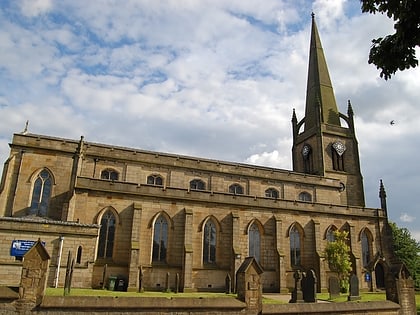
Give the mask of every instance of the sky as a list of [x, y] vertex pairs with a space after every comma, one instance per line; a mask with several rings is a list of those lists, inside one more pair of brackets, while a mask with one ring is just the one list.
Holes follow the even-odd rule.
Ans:
[[273, 167], [292, 170], [291, 149], [292, 143], [291, 116], [294, 107], [299, 121], [304, 116], [311, 18], [314, 11], [339, 110], [347, 113], [347, 100], [351, 101], [354, 112], [367, 207], [380, 208], [379, 185], [381, 178], [386, 188], [389, 219], [408, 229], [420, 241], [420, 215], [415, 196], [419, 195], [420, 168], [417, 161], [420, 141], [420, 68], [403, 71], [387, 81], [380, 78], [378, 69], [367, 62], [372, 39], [393, 33], [393, 22], [384, 15], [361, 13], [359, 0], [199, 0], [100, 0], [96, 1], [76, 0], [0, 0], [0, 161], [7, 160], [12, 135], [24, 131], [26, 120], [31, 133], [79, 140], [83, 134], [86, 141], [235, 162]]

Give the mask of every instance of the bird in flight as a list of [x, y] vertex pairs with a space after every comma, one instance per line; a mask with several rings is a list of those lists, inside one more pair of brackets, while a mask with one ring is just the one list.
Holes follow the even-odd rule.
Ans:
[[395, 125], [395, 121], [393, 120], [391, 120], [390, 123], [391, 127], [393, 125]]

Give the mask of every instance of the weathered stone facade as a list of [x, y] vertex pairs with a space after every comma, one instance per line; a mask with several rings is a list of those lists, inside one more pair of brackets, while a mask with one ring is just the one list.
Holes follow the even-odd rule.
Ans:
[[[354, 273], [362, 279], [368, 265], [384, 264], [381, 274], [371, 276], [382, 280], [387, 269], [382, 258], [390, 254], [383, 245], [383, 228], [387, 221], [386, 206], [379, 209], [365, 208], [363, 186], [351, 106], [346, 117], [338, 112], [334, 99], [321, 97], [332, 83], [323, 82], [326, 69], [313, 70], [315, 59], [322, 63], [319, 53], [321, 46], [314, 21], [307, 88], [322, 86], [314, 97], [308, 92], [307, 107], [315, 107], [319, 110], [307, 110], [307, 116], [299, 122], [293, 113], [293, 171], [120, 147], [89, 142], [31, 134], [14, 134], [9, 157], [5, 164], [0, 190], [0, 285], [17, 285], [22, 265], [18, 257], [10, 255], [11, 242], [16, 239], [33, 240], [41, 238], [51, 256], [48, 285], [64, 286], [65, 257], [70, 250], [76, 259], [72, 283], [74, 287], [103, 287], [109, 276], [117, 276], [128, 282], [128, 290], [139, 290], [140, 283], [145, 290], [164, 290], [169, 272], [169, 287], [173, 289], [178, 273], [181, 291], [206, 290], [224, 291], [227, 274], [235, 282], [236, 273], [246, 257], [255, 256], [264, 271], [261, 277], [263, 292], [286, 292], [294, 287], [294, 270], [314, 270], [319, 291], [327, 289], [330, 272], [323, 253], [332, 230], [343, 229], [349, 231]], [[326, 121], [318, 114], [323, 108], [346, 120], [348, 127], [341, 127], [338, 120]], [[371, 288], [369, 283], [361, 281], [361, 289]]]

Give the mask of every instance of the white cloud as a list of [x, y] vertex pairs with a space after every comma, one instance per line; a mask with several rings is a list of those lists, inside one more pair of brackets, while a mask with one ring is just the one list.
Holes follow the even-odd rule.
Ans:
[[409, 215], [406, 213], [402, 213], [400, 216], [400, 220], [403, 222], [413, 222], [416, 218], [413, 216]]
[[24, 0], [20, 1], [21, 10], [24, 15], [29, 17], [33, 17], [42, 14], [44, 14], [51, 10], [53, 3], [52, 5], [52, 0]]

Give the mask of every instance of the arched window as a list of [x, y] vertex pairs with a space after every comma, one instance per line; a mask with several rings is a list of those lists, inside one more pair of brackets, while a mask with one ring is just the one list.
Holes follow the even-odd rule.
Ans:
[[333, 164], [333, 169], [339, 171], [344, 171], [344, 154], [346, 150], [346, 148], [344, 144], [338, 141], [332, 144], [331, 147], [332, 160]]
[[368, 234], [366, 230], [367, 229], [363, 230], [360, 237], [362, 250], [362, 259], [363, 267], [366, 267], [370, 261], [371, 259], [371, 238], [369, 234]]
[[299, 200], [302, 201], [310, 202], [312, 201], [312, 197], [309, 193], [305, 192], [301, 192], [298, 197]]
[[238, 184], [232, 184], [229, 188], [229, 192], [233, 194], [237, 194], [239, 195], [244, 194], [244, 191], [242, 186]]
[[305, 144], [302, 149], [303, 164], [304, 168], [304, 173], [312, 174], [314, 172], [313, 169], [313, 157], [311, 145]]
[[153, 248], [152, 259], [153, 262], [159, 262], [163, 263], [166, 262], [167, 251], [168, 235], [168, 223], [166, 219], [162, 214], [156, 220], [154, 224]]
[[147, 177], [147, 184], [152, 185], [159, 186], [163, 186], [163, 178], [161, 176], [157, 175], [151, 175]]
[[193, 190], [205, 190], [205, 184], [202, 180], [198, 179], [193, 179], [195, 180], [190, 181], [190, 189]]
[[270, 188], [265, 191], [265, 197], [269, 198], [278, 199], [279, 197], [279, 191], [273, 188]]
[[337, 229], [337, 228], [333, 227], [335, 226], [332, 226], [328, 227], [325, 237], [328, 242], [334, 242], [335, 240], [335, 234], [334, 234]]
[[254, 257], [258, 262], [260, 262], [261, 250], [261, 240], [260, 231], [256, 222], [254, 222], [250, 227], [248, 232], [249, 250], [249, 255], [250, 257]]
[[119, 175], [118, 172], [112, 169], [106, 169], [101, 172], [101, 179], [107, 180], [116, 181], [119, 179]]
[[32, 195], [31, 203], [29, 212], [38, 216], [47, 216], [48, 210], [49, 201], [51, 196], [52, 186], [53, 181], [50, 173], [44, 168], [37, 176], [34, 181]]
[[289, 232], [290, 244], [290, 252], [291, 266], [293, 267], [297, 267], [301, 266], [301, 235], [299, 229], [294, 225], [293, 225]]
[[77, 264], [81, 264], [82, 256], [82, 246], [79, 246], [77, 250], [76, 261]]
[[100, 258], [112, 258], [115, 233], [116, 223], [116, 219], [113, 212], [111, 210], [107, 210], [103, 215], [101, 221], [101, 225], [99, 237], [98, 256]]
[[216, 262], [216, 243], [217, 239], [216, 232], [216, 226], [213, 220], [209, 219], [206, 223], [204, 227], [203, 244], [203, 263], [212, 264]]

